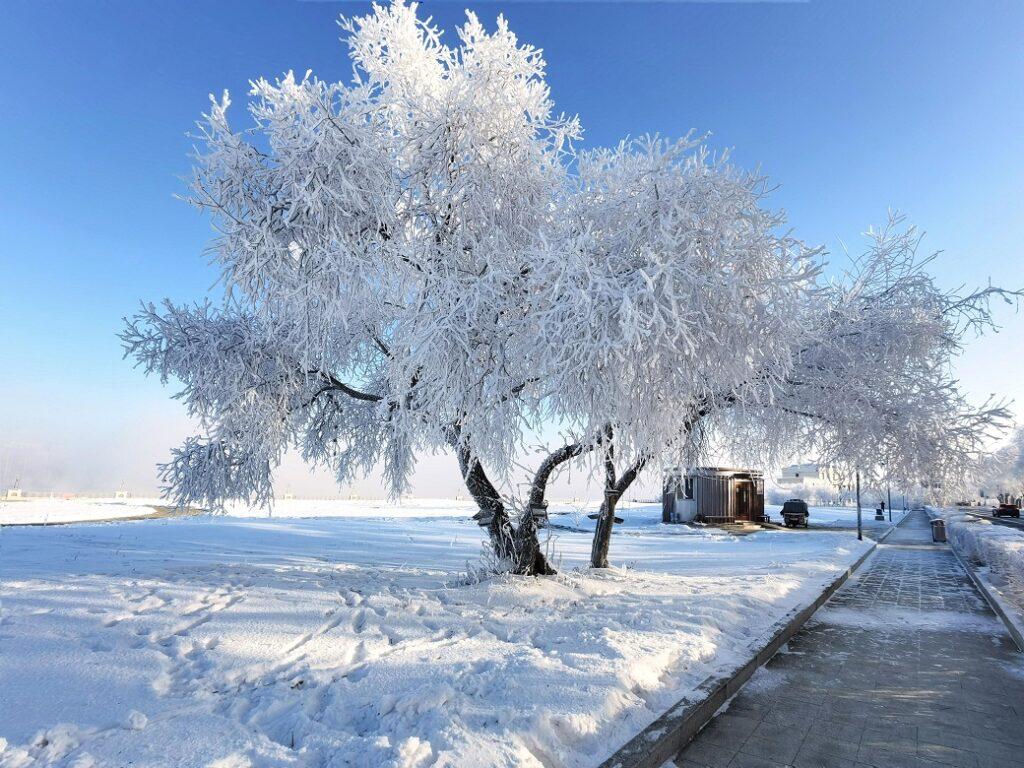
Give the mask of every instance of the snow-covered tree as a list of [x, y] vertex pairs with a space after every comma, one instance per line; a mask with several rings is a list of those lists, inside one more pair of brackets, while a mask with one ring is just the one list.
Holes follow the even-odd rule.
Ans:
[[[952, 475], [1000, 410], [970, 411], [949, 375], [948, 363], [968, 329], [990, 325], [985, 302], [995, 289], [964, 297], [940, 292], [913, 255], [914, 237], [885, 230], [845, 281], [823, 281], [819, 255], [783, 230], [783, 217], [765, 207], [765, 181], [708, 152], [702, 139], [644, 139], [577, 154], [578, 122], [554, 114], [540, 52], [516, 39], [502, 18], [489, 33], [471, 13], [452, 47], [411, 6], [399, 1], [343, 23], [355, 76], [349, 84], [291, 75], [252, 83], [249, 127], [239, 130], [228, 122], [229, 97], [216, 99], [200, 124], [190, 202], [211, 216], [217, 233], [209, 250], [222, 272], [224, 298], [192, 307], [146, 305], [125, 325], [124, 348], [147, 371], [183, 383], [179, 396], [205, 432], [175, 451], [162, 476], [178, 502], [217, 506], [229, 499], [270, 502], [273, 470], [288, 448], [331, 470], [342, 484], [382, 463], [393, 493], [403, 492], [419, 452], [453, 449], [495, 553], [519, 573], [550, 573], [536, 533], [548, 481], [567, 462], [586, 460], [603, 476], [608, 497], [599, 514], [592, 563], [606, 566], [616, 498], [649, 466], [688, 463], [717, 435], [736, 435], [757, 448], [800, 440], [832, 464], [868, 468], [886, 460], [890, 473]], [[541, 458], [522, 502], [503, 492], [526, 436], [553, 422], [571, 438]]]
[[971, 480], [990, 440], [1006, 426], [1009, 413], [1001, 403], [989, 402], [976, 407], [967, 401], [952, 373], [952, 364], [969, 336], [992, 329], [991, 298], [1014, 301], [1021, 293], [990, 287], [967, 293], [942, 289], [927, 270], [936, 254], [921, 258], [918, 252], [921, 237], [915, 227], [904, 227], [900, 216], [892, 214], [884, 227], [868, 231], [869, 247], [840, 277], [824, 283], [813, 300], [796, 309], [806, 315], [809, 333], [791, 352], [792, 369], [782, 380], [766, 385], [754, 401], [742, 396], [725, 398], [733, 403], [716, 427], [720, 435], [759, 453], [817, 455], [819, 461], [851, 476], [860, 470], [866, 482], [885, 480], [904, 485], [920, 484], [952, 490]]
[[251, 127], [237, 131], [228, 123], [229, 96], [216, 100], [200, 125], [191, 203], [211, 215], [217, 234], [211, 249], [226, 288], [223, 302], [195, 307], [144, 306], [122, 334], [127, 351], [149, 371], [183, 382], [182, 399], [207, 432], [178, 449], [162, 473], [177, 501], [216, 505], [231, 497], [266, 503], [272, 496], [271, 473], [288, 447], [297, 447], [309, 462], [329, 467], [342, 483], [382, 461], [394, 493], [403, 491], [418, 452], [452, 446], [459, 458], [469, 488], [485, 513], [498, 553], [509, 557], [515, 530], [482, 463], [507, 467], [523, 426], [540, 408], [538, 368], [527, 317], [536, 264], [554, 261], [553, 204], [565, 187], [567, 143], [580, 134], [577, 122], [553, 115], [539, 50], [518, 43], [502, 18], [489, 34], [471, 13], [454, 48], [441, 43], [440, 32], [400, 1], [343, 23], [356, 77], [348, 84], [291, 75], [252, 83]]
[[1005, 445], [984, 457], [979, 466], [977, 474], [978, 491], [985, 497], [1014, 501], [1024, 497], [1024, 428], [1018, 427]]
[[[673, 188], [649, 168], [637, 174], [655, 190], [648, 208], [635, 188], [618, 205], [607, 191], [585, 206], [613, 237], [628, 242], [622, 253], [657, 254], [654, 242], [664, 242], [665, 265], [639, 267], [640, 277], [655, 273], [673, 288], [663, 293], [653, 280], [639, 280], [640, 289], [629, 291], [630, 269], [619, 262], [607, 270], [613, 278], [602, 284], [599, 267], [587, 263], [581, 274], [597, 275], [581, 295], [602, 297], [588, 317], [585, 300], [569, 314], [587, 317], [574, 332], [563, 329], [556, 338], [572, 340], [557, 391], [563, 415], [574, 407], [584, 408], [584, 423], [607, 422], [608, 445], [625, 445], [631, 456], [625, 472], [617, 476], [611, 448], [604, 448], [606, 489], [620, 496], [648, 463], [682, 467], [694, 461], [708, 445], [758, 463], [811, 454], [840, 472], [861, 472], [866, 483], [920, 484], [954, 494], [971, 479], [989, 441], [1004, 427], [1009, 413], [1000, 403], [972, 406], [961, 393], [950, 366], [969, 335], [992, 328], [989, 302], [994, 296], [1013, 301], [1020, 293], [992, 287], [969, 293], [943, 291], [926, 269], [935, 256], [918, 257], [919, 234], [894, 214], [882, 229], [868, 231], [869, 247], [841, 276], [828, 281], [807, 261], [811, 254], [796, 241], [773, 239], [772, 228], [744, 230], [744, 225], [757, 220], [757, 208], [722, 206], [720, 217], [708, 216], [724, 198], [720, 179], [691, 198], [701, 201], [703, 220], [681, 214], [677, 232], [659, 218], [662, 193], [682, 208], [690, 190]], [[615, 498], [599, 512], [591, 565], [606, 566]], [[693, 252], [707, 273], [687, 267], [687, 256]], [[671, 297], [672, 311], [660, 311], [659, 296]], [[595, 356], [574, 369], [572, 360], [587, 353]], [[658, 145], [645, 144], [640, 156], [649, 158]], [[602, 245], [590, 245], [594, 253], [608, 257]], [[722, 229], [701, 230], [711, 220]]]
[[580, 155], [564, 207], [564, 258], [553, 265], [551, 297], [535, 310], [545, 357], [557, 361], [550, 371], [551, 408], [558, 419], [592, 438], [575, 444], [591, 454], [604, 480], [606, 500], [598, 514], [591, 565], [606, 566], [615, 503], [648, 464], [681, 463], [694, 455], [694, 426], [719, 406], [720, 392], [738, 393], [786, 376], [793, 341], [805, 336], [804, 317], [791, 309], [810, 300], [818, 271], [813, 252], [782, 230], [783, 216], [764, 207], [765, 180], [729, 165], [728, 156], [712, 157], [701, 140], [690, 138], [672, 142], [651, 137]]

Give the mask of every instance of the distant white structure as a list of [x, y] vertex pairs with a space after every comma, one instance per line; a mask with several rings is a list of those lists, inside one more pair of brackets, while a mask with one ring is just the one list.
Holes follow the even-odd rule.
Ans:
[[799, 486], [809, 489], [838, 493], [842, 492], [845, 488], [842, 478], [828, 467], [813, 463], [791, 465], [783, 468], [775, 481], [778, 486], [784, 489]]
[[123, 490], [119, 490], [115, 492], [115, 499], [127, 499], [132, 497], [129, 491]]
[[23, 493], [21, 488], [16, 487], [7, 489], [5, 495], [5, 500], [23, 500]]

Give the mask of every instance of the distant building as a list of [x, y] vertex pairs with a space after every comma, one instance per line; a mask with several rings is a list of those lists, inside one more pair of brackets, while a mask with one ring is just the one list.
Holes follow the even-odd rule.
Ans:
[[666, 480], [663, 496], [663, 523], [678, 523], [695, 521], [716, 524], [732, 523], [742, 521], [765, 522], [764, 505], [764, 484], [763, 473], [757, 470], [741, 468], [698, 467], [688, 470], [684, 476], [677, 471], [670, 472]]
[[828, 467], [813, 463], [797, 464], [784, 467], [775, 481], [776, 485], [784, 489], [800, 486], [812, 490], [819, 490], [838, 494], [847, 489], [842, 477]]
[[5, 495], [5, 500], [20, 500], [24, 499], [22, 489], [17, 487], [7, 489]]

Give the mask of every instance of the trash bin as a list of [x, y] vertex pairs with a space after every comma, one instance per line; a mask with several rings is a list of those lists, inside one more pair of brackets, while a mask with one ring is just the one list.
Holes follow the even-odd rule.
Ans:
[[947, 542], [944, 520], [939, 518], [931, 519], [932, 534], [933, 542]]

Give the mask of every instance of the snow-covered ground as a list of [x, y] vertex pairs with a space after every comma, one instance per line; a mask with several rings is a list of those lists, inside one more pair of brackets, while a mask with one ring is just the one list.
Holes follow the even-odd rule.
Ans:
[[[234, 517], [306, 518], [351, 517], [424, 518], [435, 517], [470, 517], [478, 510], [471, 500], [431, 499], [407, 499], [397, 503], [386, 500], [349, 499], [327, 500], [283, 499], [276, 501], [271, 509], [254, 509], [238, 504], [228, 507], [227, 514]], [[166, 508], [169, 502], [156, 498], [125, 499], [102, 498], [91, 499], [32, 498], [22, 501], [0, 502], [0, 525], [84, 522], [151, 515], [159, 508]], [[658, 529], [663, 533], [689, 533], [687, 526], [663, 526], [656, 505], [622, 502], [618, 508], [628, 528]], [[553, 501], [550, 505], [552, 521], [560, 526], [591, 530], [595, 524], [585, 516], [596, 507], [596, 502], [580, 501]], [[856, 528], [856, 509], [842, 507], [810, 507], [810, 522], [812, 526], [826, 528]], [[863, 525], [868, 528], [888, 528], [888, 513], [884, 523], [874, 521], [874, 509], [863, 508]], [[781, 521], [781, 505], [766, 505], [766, 511], [776, 523]], [[903, 510], [894, 510], [893, 524], [902, 519]]]
[[[772, 624], [809, 599], [867, 548], [846, 532], [766, 532], [740, 537], [659, 523], [658, 506], [632, 506], [611, 547], [615, 569], [600, 573], [584, 569], [591, 541], [587, 534], [555, 527], [553, 545], [562, 574], [544, 579], [496, 578], [473, 584], [464, 575], [480, 553], [481, 537], [467, 504], [451, 503], [445, 517], [433, 502], [395, 507], [362, 502], [363, 516], [302, 517], [297, 501], [294, 517], [280, 504], [272, 517], [193, 518], [0, 530], [0, 766], [293, 766], [594, 766], [708, 675], [739, 664]], [[554, 521], [579, 519], [568, 507]]]
[[[314, 500], [280, 499], [269, 509], [255, 509], [241, 504], [230, 505], [226, 513], [231, 516], [244, 517], [306, 518], [311, 517], [428, 517], [461, 515], [468, 517], [478, 511], [471, 501], [440, 499], [409, 499], [399, 503], [383, 500]], [[0, 501], [0, 525], [50, 524], [110, 520], [151, 515], [158, 509], [165, 509], [172, 503], [158, 498], [117, 499], [113, 498], [32, 498], [13, 501]]]
[[23, 500], [6, 501], [0, 500], [0, 525], [49, 524], [57, 524], [143, 516], [154, 514], [156, 506], [168, 504], [158, 499], [128, 499], [100, 498], [90, 499], [38, 498], [28, 498]]
[[[857, 523], [857, 508], [841, 507], [809, 507], [809, 525], [818, 528], [847, 529], [856, 529]], [[892, 513], [892, 523], [888, 523], [889, 515], [888, 510], [884, 513], [885, 521], [875, 521], [875, 508], [862, 507], [862, 528], [876, 532], [883, 532], [892, 525], [898, 524], [905, 514], [903, 509], [895, 509]], [[773, 522], [781, 523], [781, 505], [766, 505], [765, 510]]]

